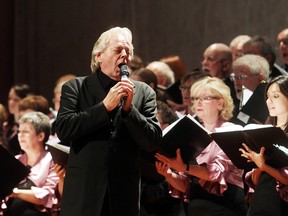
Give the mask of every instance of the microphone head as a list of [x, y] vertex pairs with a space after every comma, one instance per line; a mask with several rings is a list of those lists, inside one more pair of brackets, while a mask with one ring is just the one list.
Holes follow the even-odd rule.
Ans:
[[124, 64], [120, 64], [119, 66], [120, 70], [120, 78], [127, 77], [128, 79], [129, 75], [129, 70], [128, 66]]

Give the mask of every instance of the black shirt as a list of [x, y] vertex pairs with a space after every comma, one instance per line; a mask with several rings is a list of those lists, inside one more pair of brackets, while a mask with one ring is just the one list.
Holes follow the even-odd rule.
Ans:
[[117, 81], [114, 80], [109, 77], [99, 69], [96, 72], [101, 84], [103, 88], [106, 92], [107, 94], [111, 88], [118, 83], [117, 82]]

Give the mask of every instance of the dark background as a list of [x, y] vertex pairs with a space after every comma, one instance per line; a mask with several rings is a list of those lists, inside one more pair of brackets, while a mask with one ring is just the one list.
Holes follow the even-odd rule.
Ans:
[[[288, 27], [288, 0], [282, 0], [151, 0], [109, 0], [105, 1], [93, 0], [0, 0], [0, 69], [1, 73], [0, 80], [0, 103], [6, 104], [8, 91], [11, 85], [15, 83], [27, 83], [32, 86], [35, 93], [44, 95], [52, 105], [52, 99], [54, 84], [58, 77], [67, 73], [73, 73], [80, 76], [90, 74], [90, 55], [94, 43], [102, 32], [114, 26], [125, 26], [131, 29], [136, 53], [144, 60], [145, 64], [149, 62], [170, 54], [177, 54], [184, 58], [189, 70], [199, 66], [204, 49], [213, 42], [222, 42], [228, 44], [236, 36], [240, 34], [248, 34], [252, 36], [257, 34], [267, 36], [276, 48], [277, 44], [276, 38], [279, 31]], [[277, 60], [281, 65], [281, 59]]]

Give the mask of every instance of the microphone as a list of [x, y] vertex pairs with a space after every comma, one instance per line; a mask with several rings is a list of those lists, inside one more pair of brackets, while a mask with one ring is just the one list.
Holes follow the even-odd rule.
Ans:
[[120, 70], [120, 80], [124, 79], [128, 79], [129, 77], [129, 71], [128, 66], [124, 64], [120, 64], [119, 66]]
[[[128, 66], [124, 64], [120, 64], [119, 66], [120, 70], [120, 80], [127, 79], [129, 78], [129, 71]], [[127, 98], [126, 96], [122, 98], [121, 99], [121, 103], [122, 107], [123, 107]]]

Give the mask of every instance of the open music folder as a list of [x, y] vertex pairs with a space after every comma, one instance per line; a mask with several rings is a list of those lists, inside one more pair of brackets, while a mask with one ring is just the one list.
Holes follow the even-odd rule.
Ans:
[[0, 185], [0, 200], [4, 199], [7, 195], [11, 194], [13, 190], [18, 184], [20, 182], [27, 177], [30, 172], [30, 169], [23, 164], [13, 155], [6, 149], [2, 146], [0, 144], [0, 168], [1, 172]]
[[241, 143], [245, 143], [249, 148], [258, 153], [260, 152], [261, 147], [265, 147], [264, 155], [267, 164], [275, 168], [279, 168], [283, 167], [288, 166], [288, 139], [286, 133], [280, 128], [269, 125], [250, 124], [243, 127], [239, 125], [235, 125], [229, 128], [220, 128], [210, 135], [222, 149], [233, 163], [234, 163], [236, 167], [243, 169], [250, 169], [257, 166], [253, 163], [248, 163], [246, 158], [242, 157], [239, 148], [244, 148]]
[[163, 132], [163, 136], [160, 142], [159, 152], [171, 158], [176, 157], [176, 150], [180, 148], [182, 160], [187, 164], [192, 161], [209, 145], [212, 140], [214, 140], [234, 164], [237, 167], [241, 169], [251, 169], [256, 166], [254, 163], [248, 163], [246, 158], [242, 157], [239, 148], [244, 148], [241, 143], [245, 143], [254, 151], [259, 153], [261, 146], [265, 147], [265, 158], [268, 165], [277, 168], [288, 166], [288, 138], [284, 131], [271, 125], [249, 124], [244, 127], [240, 125], [233, 125], [226, 127], [216, 128], [216, 132], [211, 132], [206, 129], [194, 118], [190, 115], [186, 115], [167, 127]]
[[181, 156], [183, 160], [186, 164], [193, 160], [209, 145], [212, 140], [209, 134], [210, 132], [201, 125], [195, 118], [190, 115], [185, 115], [173, 123], [163, 130], [163, 136], [160, 142], [160, 147], [159, 152], [169, 157], [176, 157], [176, 150], [180, 147]]

